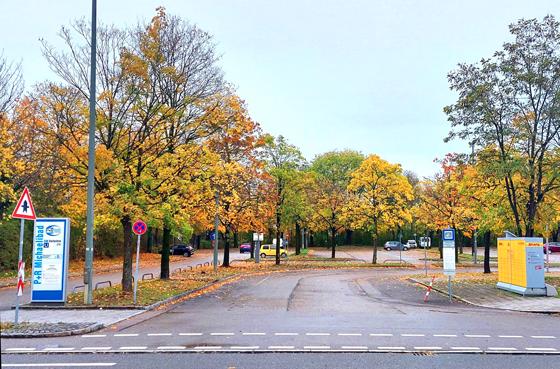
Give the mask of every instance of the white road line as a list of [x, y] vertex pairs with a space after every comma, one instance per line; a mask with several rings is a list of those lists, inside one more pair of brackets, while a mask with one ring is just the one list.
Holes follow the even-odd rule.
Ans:
[[222, 349], [222, 346], [197, 346], [193, 348], [196, 350], [215, 350]]
[[523, 336], [519, 335], [500, 335], [497, 337], [502, 338], [523, 338]]
[[435, 346], [415, 346], [414, 349], [419, 350], [441, 350], [442, 348], [443, 347]]
[[50, 351], [54, 352], [63, 351], [71, 351], [75, 349], [74, 347], [51, 347], [49, 348], [44, 348], [43, 351]]
[[362, 336], [362, 333], [338, 333], [338, 336]]
[[457, 337], [457, 335], [453, 334], [433, 334], [433, 337]]
[[392, 337], [393, 335], [394, 334], [382, 333], [370, 333], [369, 336], [376, 337]]
[[298, 333], [284, 332], [280, 332], [278, 333], [274, 333], [274, 335], [279, 336], [296, 336], [300, 334]]
[[341, 346], [341, 349], [346, 350], [366, 350], [369, 348], [366, 346]]
[[516, 351], [517, 349], [518, 348], [510, 347], [488, 347], [488, 350], [493, 351]]
[[235, 335], [234, 333], [226, 332], [216, 332], [214, 333], [210, 333], [211, 336], [231, 336]]
[[402, 337], [423, 337], [426, 335], [424, 334], [401, 334]]
[[35, 348], [9, 348], [5, 349], [5, 351], [34, 351], [37, 349]]
[[185, 346], [158, 346], [157, 349], [160, 350], [182, 350], [186, 348]]
[[106, 337], [106, 334], [84, 334], [86, 335], [81, 335], [81, 337], [86, 338], [99, 338]]
[[24, 364], [26, 363], [16, 364], [2, 364], [2, 367], [107, 367], [116, 365], [116, 363], [108, 363], [110, 362], [102, 363], [98, 362], [90, 363], [86, 363], [80, 362], [82, 363], [32, 363]]
[[268, 346], [268, 349], [277, 350], [281, 350], [294, 349], [294, 346]]
[[148, 347], [144, 346], [123, 346], [118, 348], [121, 350], [144, 350]]
[[555, 336], [531, 336], [531, 338], [540, 339], [554, 339], [557, 337]]
[[406, 348], [402, 346], [378, 346], [377, 349], [382, 350], [403, 350]]
[[532, 347], [526, 347], [525, 350], [532, 351], [556, 351], [556, 349], [554, 348], [544, 347], [546, 348]]
[[188, 333], [179, 333], [179, 336], [201, 336], [204, 334], [202, 333], [190, 333], [186, 332]]
[[147, 336], [172, 336], [172, 333], [148, 333]]
[[231, 346], [230, 349], [235, 350], [254, 350], [259, 349], [259, 346]]
[[492, 337], [490, 335], [486, 335], [482, 334], [483, 335], [475, 334], [466, 334], [463, 336], [470, 338], [488, 338]]
[[263, 336], [267, 334], [263, 332], [262, 332], [243, 332], [242, 335], [249, 336]]
[[82, 347], [81, 350], [110, 350], [111, 348], [111, 346], [98, 346], [94, 347]]
[[120, 334], [115, 334], [112, 336], [117, 337], [136, 337], [140, 334], [134, 333], [122, 333]]
[[330, 346], [305, 346], [302, 348], [312, 350], [322, 350], [329, 349], [332, 347]]
[[330, 336], [330, 333], [306, 333], [306, 336]]
[[478, 347], [451, 347], [452, 350], [480, 350], [480, 348]]

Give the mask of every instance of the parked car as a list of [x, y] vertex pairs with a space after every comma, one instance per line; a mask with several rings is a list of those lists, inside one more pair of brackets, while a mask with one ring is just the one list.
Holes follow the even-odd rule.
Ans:
[[560, 252], [560, 242], [549, 242], [543, 246], [543, 249], [546, 254], [547, 250], [547, 245], [548, 247], [548, 252], [551, 253]]
[[[260, 256], [261, 258], [265, 258], [268, 256], [275, 257], [276, 255], [276, 246], [271, 244], [266, 244], [268, 245], [262, 245], [260, 249]], [[282, 245], [280, 248], [280, 255], [282, 258], [286, 258], [287, 256], [286, 248]]]
[[415, 240], [408, 240], [406, 245], [410, 248], [417, 248], [417, 244]]
[[240, 253], [250, 253], [251, 251], [251, 244], [247, 243], [244, 243], [240, 245], [239, 248]]
[[384, 245], [384, 249], [388, 251], [393, 250], [403, 250], [405, 251], [409, 249], [410, 248], [406, 245], [405, 245], [398, 241], [387, 241]]
[[179, 244], [178, 245], [174, 245], [170, 250], [170, 255], [182, 255], [187, 256], [189, 257], [193, 255], [195, 251], [193, 247], [191, 245]]

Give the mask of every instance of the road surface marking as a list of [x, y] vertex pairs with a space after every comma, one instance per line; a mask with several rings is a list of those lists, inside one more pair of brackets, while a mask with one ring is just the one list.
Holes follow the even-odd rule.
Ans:
[[275, 333], [276, 336], [295, 336], [299, 335], [298, 333], [282, 332], [278, 333]]
[[424, 334], [401, 334], [402, 337], [423, 337], [426, 335]]
[[362, 336], [362, 334], [360, 333], [338, 333], [338, 336]]
[[393, 334], [383, 333], [370, 333], [369, 336], [376, 337], [388, 337], [393, 336]]
[[329, 349], [332, 347], [330, 346], [305, 346], [302, 348], [306, 349], [315, 350], [320, 350]]
[[256, 283], [255, 286], [257, 286], [264, 282], [265, 281], [272, 276], [270, 275], [265, 278]]
[[497, 351], [516, 351], [517, 349], [518, 348], [508, 347], [488, 347], [488, 350]]
[[470, 338], [488, 338], [492, 337], [490, 335], [486, 335], [482, 334], [483, 335], [473, 334], [466, 334], [463, 336]]
[[182, 350], [186, 348], [185, 346], [158, 346], [157, 349], [160, 350]]
[[451, 347], [452, 350], [480, 350], [480, 348], [478, 347]]
[[122, 350], [144, 350], [148, 347], [144, 346], [123, 346], [118, 349]]
[[242, 334], [242, 335], [249, 336], [263, 336], [267, 334], [263, 332], [245, 332], [243, 333]]
[[519, 335], [500, 335], [497, 337], [502, 338], [523, 338], [523, 336]]
[[99, 346], [95, 347], [82, 347], [81, 350], [110, 350], [111, 348], [111, 346]]
[[173, 334], [171, 333], [148, 333], [147, 336], [170, 336]]
[[294, 346], [268, 346], [269, 349], [284, 350], [290, 349], [294, 349]]
[[87, 335], [83, 335], [80, 337], [87, 338], [97, 338], [106, 337], [106, 334], [85, 334]]
[[47, 347], [49, 348], [44, 348], [43, 351], [71, 351], [75, 349], [74, 347]]
[[115, 334], [112, 336], [117, 337], [135, 337], [139, 335], [140, 334], [134, 333], [123, 333], [119, 334]]
[[5, 351], [34, 351], [37, 349], [35, 348], [9, 348], [5, 349]]
[[348, 350], [366, 350], [369, 348], [366, 346], [341, 346], [341, 349]]
[[442, 348], [443, 347], [435, 346], [415, 346], [414, 349], [419, 350], [441, 350]]
[[433, 334], [434, 337], [457, 337], [457, 335], [453, 334]]
[[211, 336], [231, 336], [235, 335], [234, 333], [226, 332], [216, 332], [214, 333], [210, 333]]
[[259, 346], [231, 346], [230, 349], [235, 350], [252, 350], [259, 349]]
[[179, 333], [179, 336], [199, 336], [203, 335], [203, 333]]
[[222, 346], [197, 346], [193, 348], [196, 350], [215, 350], [222, 349]]
[[35, 363], [23, 364], [25, 363], [19, 364], [2, 364], [2, 367], [107, 367], [116, 365], [116, 363], [108, 363], [110, 362], [102, 363], [97, 362], [93, 363], [86, 363], [80, 362], [82, 363]]
[[554, 339], [557, 337], [555, 336], [531, 336], [531, 338], [540, 339]]
[[307, 336], [330, 336], [330, 333], [306, 333]]
[[378, 346], [377, 349], [382, 350], [403, 350], [406, 348], [402, 346]]
[[532, 347], [526, 347], [525, 350], [532, 351], [556, 351], [556, 349], [555, 348], [551, 348], [545, 347], [546, 348]]

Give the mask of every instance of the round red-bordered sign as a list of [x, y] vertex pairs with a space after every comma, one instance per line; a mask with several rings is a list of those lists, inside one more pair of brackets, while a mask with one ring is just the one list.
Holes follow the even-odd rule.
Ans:
[[147, 231], [147, 227], [146, 223], [141, 220], [137, 220], [133, 225], [132, 229], [135, 234], [138, 235], [142, 235]]

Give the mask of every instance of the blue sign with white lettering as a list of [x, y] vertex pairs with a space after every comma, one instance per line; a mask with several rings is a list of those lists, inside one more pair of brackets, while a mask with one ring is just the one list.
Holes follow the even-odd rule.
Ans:
[[66, 218], [39, 218], [35, 220], [33, 242], [32, 267], [31, 286], [32, 290], [31, 295], [31, 302], [65, 302], [66, 298], [67, 271], [68, 265], [70, 233], [70, 221]]

